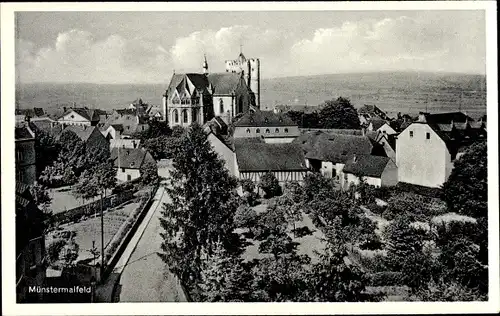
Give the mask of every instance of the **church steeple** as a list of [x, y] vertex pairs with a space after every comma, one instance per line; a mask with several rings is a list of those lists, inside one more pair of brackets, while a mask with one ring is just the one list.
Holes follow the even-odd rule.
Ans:
[[203, 73], [206, 74], [208, 74], [208, 65], [205, 53], [204, 55], [203, 69]]

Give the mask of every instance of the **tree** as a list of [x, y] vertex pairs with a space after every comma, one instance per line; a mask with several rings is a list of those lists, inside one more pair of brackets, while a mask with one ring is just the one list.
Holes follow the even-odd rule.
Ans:
[[41, 172], [48, 166], [52, 164], [57, 158], [60, 149], [60, 145], [51, 134], [48, 133], [43, 130], [36, 128], [35, 131], [35, 144], [36, 160], [36, 164], [37, 176], [40, 176]]
[[222, 241], [225, 250], [231, 253], [235, 251], [241, 251], [238, 244], [239, 239], [234, 236], [234, 217], [238, 204], [236, 189], [237, 182], [235, 178], [230, 175], [225, 167], [224, 163], [212, 149], [201, 126], [193, 124], [181, 138], [173, 158], [173, 169], [166, 188], [167, 193], [172, 200], [164, 204], [161, 221], [163, 231], [161, 235], [163, 239], [161, 258], [168, 266], [172, 273], [176, 274], [189, 290], [200, 280], [200, 272], [203, 254], [211, 255], [216, 242]]
[[153, 185], [157, 184], [159, 179], [158, 172], [158, 168], [155, 162], [149, 161], [142, 165], [141, 164], [140, 170], [141, 178], [142, 183], [146, 185], [152, 184]]
[[38, 183], [33, 184], [35, 185], [30, 186], [30, 192], [33, 197], [35, 202], [40, 209], [45, 213], [48, 214], [50, 210], [49, 209], [52, 199], [48, 193], [48, 191], [47, 187]]
[[357, 111], [350, 102], [350, 100], [342, 97], [340, 97], [334, 100], [325, 101], [321, 106], [323, 107], [319, 113], [319, 123], [322, 129], [323, 128], [350, 129], [360, 129], [360, 123]]
[[257, 223], [258, 218], [257, 214], [255, 210], [245, 205], [240, 205], [237, 209], [237, 210], [234, 217], [234, 223], [236, 227], [243, 228], [250, 228], [254, 227]]
[[51, 265], [55, 264], [58, 260], [59, 260], [62, 249], [66, 246], [67, 243], [65, 239], [60, 238], [56, 238], [58, 239], [53, 239], [47, 246], [47, 256], [48, 264]]
[[275, 176], [272, 172], [266, 172], [260, 179], [259, 187], [263, 190], [265, 194], [264, 198], [272, 198], [272, 197], [281, 195], [282, 191], [279, 182]]
[[180, 138], [186, 133], [186, 129], [179, 125], [177, 125], [172, 128], [172, 132], [171, 136], [175, 138]]
[[445, 282], [442, 278], [437, 281], [430, 280], [427, 285], [415, 293], [415, 295], [419, 301], [431, 301], [435, 302], [458, 301], [486, 301], [488, 298], [486, 294], [482, 294], [477, 292], [472, 289], [468, 288], [457, 282], [453, 281], [449, 282]]
[[388, 263], [397, 271], [401, 271], [402, 267], [404, 266], [404, 262], [414, 254], [422, 252], [424, 242], [428, 237], [426, 231], [415, 227], [409, 224], [411, 221], [406, 216], [399, 216], [385, 228], [384, 233], [387, 243], [386, 243]]
[[325, 177], [319, 173], [309, 173], [304, 177], [303, 195], [303, 199], [306, 203], [311, 201], [317, 196], [326, 196], [336, 189], [332, 180]]
[[65, 266], [68, 267], [72, 267], [74, 266], [79, 254], [79, 245], [73, 240], [75, 239], [72, 239], [66, 243], [62, 250], [63, 254], [63, 261]]
[[172, 130], [169, 126], [167, 121], [154, 121], [154, 120], [149, 122], [149, 128], [148, 130], [139, 132], [136, 136], [138, 138], [143, 142], [149, 139], [157, 138], [167, 136], [167, 137], [172, 135]]
[[448, 179], [443, 185], [442, 189], [443, 193], [443, 198], [446, 202], [450, 210], [457, 213], [474, 217], [487, 217], [488, 208], [487, 159], [487, 142], [480, 142], [471, 145], [463, 155], [454, 163], [454, 167]]
[[249, 206], [253, 206], [257, 204], [258, 195], [255, 191], [255, 186], [254, 182], [250, 179], [243, 179], [239, 181], [242, 188], [243, 194], [243, 198], [247, 203]]
[[201, 301], [208, 302], [221, 302], [244, 301], [248, 301], [250, 295], [250, 291], [249, 287], [250, 275], [243, 267], [242, 260], [236, 257], [228, 255], [225, 251], [221, 242], [215, 244], [214, 252], [203, 263], [203, 267], [200, 274], [199, 295]]
[[343, 245], [335, 244], [328, 242], [325, 252], [320, 254], [318, 263], [313, 264], [311, 276], [310, 300], [318, 302], [360, 302], [369, 300], [368, 296], [364, 294], [366, 281], [364, 275], [356, 266], [346, 263], [347, 252]]

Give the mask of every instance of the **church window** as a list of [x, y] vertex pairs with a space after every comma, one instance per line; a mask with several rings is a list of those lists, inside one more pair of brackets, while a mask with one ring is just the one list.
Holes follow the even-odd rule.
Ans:
[[174, 122], [177, 123], [178, 123], [179, 119], [178, 111], [175, 109], [173, 110]]
[[260, 129], [258, 127], [256, 130], [256, 133], [260, 133]]
[[279, 133], [279, 128], [276, 128], [275, 131], [275, 133]]
[[187, 110], [183, 110], [182, 114], [183, 118], [183, 123], [188, 123], [188, 114]]
[[284, 131], [286, 133], [288, 133], [288, 128], [285, 128]]
[[221, 97], [219, 100], [219, 113], [221, 113], [221, 115], [224, 111], [223, 101]]
[[270, 130], [268, 129], [265, 130], [266, 133], [270, 133]]
[[248, 127], [246, 130], [246, 133], [250, 133], [250, 129]]

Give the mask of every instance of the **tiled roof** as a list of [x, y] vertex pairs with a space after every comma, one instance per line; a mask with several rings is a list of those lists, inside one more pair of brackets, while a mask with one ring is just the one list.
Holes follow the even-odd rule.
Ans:
[[229, 95], [235, 91], [237, 87], [240, 82], [241, 76], [236, 73], [214, 73], [208, 75], [208, 79], [211, 84], [214, 88], [214, 95]]
[[15, 127], [15, 139], [18, 140], [29, 139], [33, 139], [35, 136], [31, 130], [27, 127], [25, 126], [21, 126], [23, 127]]
[[374, 118], [369, 122], [372, 124], [373, 130], [377, 130], [385, 124], [386, 124], [386, 121], [378, 118]]
[[30, 122], [30, 126], [35, 132], [38, 131], [42, 131], [50, 134], [55, 137], [61, 133], [63, 129], [62, 125], [54, 121], [49, 118], [46, 119], [33, 121]]
[[150, 161], [154, 162], [153, 158], [148, 151], [143, 148], [134, 148], [136, 149], [128, 148], [122, 148], [118, 147], [111, 150], [111, 157], [114, 161], [114, 166], [119, 168], [123, 168], [140, 169], [143, 163]]
[[303, 171], [307, 170], [303, 153], [300, 147], [296, 144], [291, 143], [275, 144], [269, 144], [261, 142], [257, 140], [241, 139], [235, 139], [234, 142], [236, 157], [239, 170], [243, 172], [256, 172], [260, 171], [264, 172], [269, 171]]
[[340, 134], [328, 134], [322, 133], [317, 135], [315, 141], [313, 138], [313, 145], [308, 147], [313, 149], [306, 153], [306, 158], [337, 163], [344, 163], [353, 154], [363, 154], [368, 155], [372, 153], [374, 146], [367, 136], [346, 135]]
[[263, 127], [288, 126], [298, 126], [290, 119], [288, 115], [279, 113], [275, 113], [272, 111], [262, 111], [258, 110], [256, 111], [249, 111], [242, 116], [239, 120], [234, 123], [234, 127], [245, 127], [250, 126], [259, 127]]
[[356, 155], [350, 157], [347, 161], [343, 169], [343, 173], [350, 173], [359, 176], [377, 177], [378, 179], [382, 174], [390, 159], [389, 157], [385, 157], [369, 155]]
[[90, 136], [93, 132], [96, 127], [89, 127], [74, 125], [70, 125], [65, 128], [61, 134], [67, 132], [72, 132], [76, 135], [84, 142], [88, 140]]
[[360, 129], [331, 129], [311, 128], [299, 128], [302, 134], [310, 132], [314, 132], [317, 131], [326, 133], [339, 134], [355, 135], [359, 135], [359, 136], [363, 135], [363, 131]]

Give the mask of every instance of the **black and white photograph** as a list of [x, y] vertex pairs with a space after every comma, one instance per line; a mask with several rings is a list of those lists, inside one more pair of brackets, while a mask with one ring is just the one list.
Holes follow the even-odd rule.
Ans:
[[[50, 313], [49, 305], [71, 313], [142, 313], [174, 313], [171, 308], [197, 306], [197, 313], [258, 313], [249, 305], [189, 305], [195, 303], [351, 303], [371, 314], [384, 310], [369, 303], [464, 303], [471, 312], [487, 306], [498, 312], [498, 118], [496, 2], [447, 1], [439, 3], [347, 3], [183, 3], [17, 4], [2, 4], [2, 255], [5, 298], [9, 301], [7, 314]], [[160, 309], [149, 311], [143, 303], [186, 303], [190, 304], [154, 304]], [[287, 315], [306, 311], [289, 305]], [[419, 312], [416, 306], [399, 312]]]

